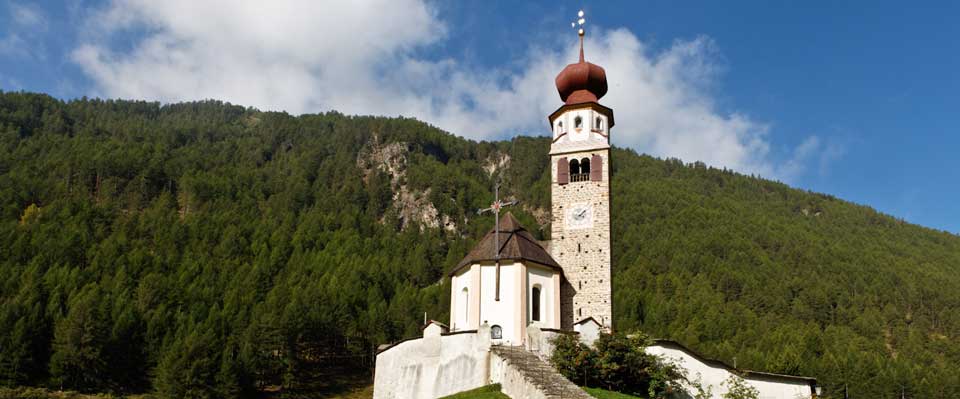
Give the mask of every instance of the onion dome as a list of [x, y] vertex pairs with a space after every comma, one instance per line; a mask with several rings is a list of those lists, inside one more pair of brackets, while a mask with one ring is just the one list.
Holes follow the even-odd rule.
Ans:
[[605, 71], [602, 67], [585, 61], [583, 50], [583, 29], [580, 33], [580, 55], [579, 62], [567, 65], [557, 76], [555, 80], [558, 92], [562, 101], [567, 105], [591, 102], [596, 102], [607, 93], [608, 88]]

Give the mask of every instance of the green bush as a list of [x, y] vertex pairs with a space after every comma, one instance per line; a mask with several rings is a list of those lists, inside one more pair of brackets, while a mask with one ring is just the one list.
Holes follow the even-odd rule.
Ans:
[[686, 380], [682, 369], [660, 357], [646, 353], [645, 349], [649, 342], [648, 336], [641, 334], [612, 333], [614, 334], [601, 334], [592, 347], [584, 344], [574, 335], [560, 335], [553, 342], [555, 346], [551, 361], [558, 371], [573, 382], [587, 386], [595, 386], [633, 395], [648, 395], [652, 398], [662, 398], [680, 389], [680, 383]]
[[744, 379], [732, 374], [727, 380], [721, 384], [729, 390], [721, 396], [724, 399], [759, 399], [759, 392], [757, 389], [746, 383]]

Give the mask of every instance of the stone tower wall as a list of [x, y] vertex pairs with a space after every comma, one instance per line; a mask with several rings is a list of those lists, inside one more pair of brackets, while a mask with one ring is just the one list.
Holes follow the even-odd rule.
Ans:
[[[591, 316], [606, 327], [612, 327], [612, 296], [611, 271], [609, 149], [594, 150], [551, 155], [552, 189], [551, 255], [562, 266], [567, 283], [561, 289], [561, 327], [570, 330], [575, 322]], [[595, 154], [601, 155], [603, 161], [601, 181], [572, 182], [563, 185], [557, 184], [557, 163], [560, 158], [589, 158]], [[565, 224], [566, 211], [570, 206], [583, 203], [593, 204], [593, 227], [567, 230]]]

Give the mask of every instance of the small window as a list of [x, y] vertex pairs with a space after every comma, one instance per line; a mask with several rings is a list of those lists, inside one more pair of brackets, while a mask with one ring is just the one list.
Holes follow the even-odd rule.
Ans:
[[596, 117], [595, 122], [595, 127], [597, 130], [601, 130], [602, 128], [602, 120], [600, 117]]
[[558, 134], [563, 132], [563, 125], [562, 121], [559, 121], [557, 125], [557, 132]]
[[464, 328], [468, 325], [469, 321], [469, 313], [468, 315], [470, 305], [469, 300], [469, 291], [465, 286], [461, 291], [460, 299], [458, 299], [459, 315], [458, 320], [460, 328]]
[[580, 173], [580, 161], [576, 159], [574, 159], [570, 161], [569, 166], [569, 173], [572, 175], [576, 175]]
[[589, 174], [590, 172], [590, 159], [588, 158], [584, 158], [580, 160], [580, 168], [579, 172], [582, 174]]
[[580, 116], [576, 116], [578, 117], [575, 117], [574, 122], [575, 128], [578, 129], [582, 128], [582, 126], [583, 122], [581, 117]]
[[502, 330], [501, 326], [497, 325], [493, 325], [491, 328], [491, 339], [502, 339]]
[[540, 304], [541, 296], [541, 290], [539, 286], [535, 286], [532, 288], [531, 301], [532, 306], [531, 317], [532, 321], [540, 321], [541, 319], [540, 315], [541, 311], [541, 302]]

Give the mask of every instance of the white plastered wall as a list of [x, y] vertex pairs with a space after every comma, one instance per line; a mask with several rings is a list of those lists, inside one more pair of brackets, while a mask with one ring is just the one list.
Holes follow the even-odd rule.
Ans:
[[[527, 267], [528, 279], [528, 285], [526, 290], [528, 301], [526, 312], [526, 319], [529, 324], [535, 324], [543, 328], [559, 328], [559, 319], [555, 317], [557, 313], [555, 308], [559, 302], [559, 292], [558, 287], [554, 287], [554, 275], [560, 275], [557, 271], [532, 264]], [[534, 287], [540, 287], [540, 316], [541, 318], [539, 322], [532, 320], [533, 298], [532, 292]]]
[[[685, 369], [690, 380], [695, 381], [699, 378], [702, 385], [710, 388], [712, 398], [720, 399], [728, 391], [722, 384], [733, 374], [725, 368], [707, 364], [681, 349], [654, 344], [647, 347], [646, 351], [651, 354], [663, 356], [675, 362]], [[760, 399], [783, 399], [812, 398], [811, 388], [807, 382], [803, 381], [792, 382], [788, 381], [774, 381], [747, 377], [745, 381], [758, 390]], [[690, 385], [686, 385], [688, 392], [695, 393]]]
[[483, 386], [490, 383], [489, 356], [489, 329], [483, 327], [477, 331], [459, 334], [441, 335], [439, 329], [428, 329], [422, 338], [403, 342], [378, 354], [376, 358], [376, 371], [374, 379], [374, 399], [432, 399]]
[[[566, 140], [575, 141], [583, 141], [589, 139], [599, 139], [603, 137], [593, 137], [593, 131], [596, 130], [600, 132], [604, 135], [609, 135], [609, 121], [607, 116], [588, 107], [570, 110], [557, 117], [553, 122], [553, 137], [556, 138], [565, 131], [567, 134]], [[582, 117], [583, 126], [578, 133], [574, 124], [576, 116]], [[601, 123], [600, 129], [595, 128], [596, 118], [601, 118]], [[562, 128], [559, 126], [562, 122]]]
[[472, 290], [473, 285], [471, 279], [471, 267], [465, 267], [452, 277], [451, 282], [452, 289], [451, 294], [451, 303], [450, 307], [451, 311], [450, 324], [451, 331], [456, 331], [474, 329], [469, 326], [469, 313], [470, 303], [464, 303], [462, 293], [466, 288], [469, 296], [477, 295]]
[[486, 324], [490, 326], [499, 325], [502, 330], [502, 344], [519, 345], [522, 341], [522, 337], [520, 327], [516, 322], [515, 314], [521, 309], [516, 293], [518, 264], [511, 261], [501, 261], [500, 272], [500, 294], [499, 301], [496, 300], [496, 266], [492, 263], [486, 263], [480, 266], [481, 281], [480, 314], [480, 325]]

